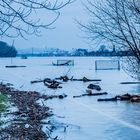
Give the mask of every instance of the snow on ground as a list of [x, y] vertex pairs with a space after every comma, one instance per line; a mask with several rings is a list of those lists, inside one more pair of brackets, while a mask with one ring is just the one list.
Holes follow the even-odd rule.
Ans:
[[[58, 135], [59, 140], [115, 140], [139, 140], [140, 134], [140, 104], [136, 103], [132, 104], [127, 102], [97, 102], [97, 98], [112, 97], [118, 94], [133, 93], [139, 93], [139, 86], [135, 84], [136, 85], [122, 85], [118, 83], [128, 81], [133, 81], [133, 79], [124, 73], [123, 70], [118, 71], [118, 70], [95, 71], [95, 60], [99, 60], [110, 59], [108, 58], [85, 57], [65, 58], [48, 57], [38, 58], [35, 57], [26, 59], [14, 58], [12, 60], [9, 58], [4, 58], [0, 59], [0, 80], [6, 82], [13, 83], [15, 88], [23, 90], [35, 90], [47, 94], [57, 94], [64, 93], [68, 95], [67, 99], [61, 100], [56, 99], [52, 100], [43, 102], [52, 108], [55, 115], [51, 119], [60, 123], [65, 123], [70, 125], [67, 128], [65, 134], [62, 128], [57, 130], [53, 134], [54, 136]], [[30, 81], [39, 79], [50, 78], [55, 78], [66, 74], [68, 72], [69, 77], [73, 76], [76, 78], [81, 78], [84, 76], [91, 79], [102, 79], [102, 82], [92, 82], [101, 86], [103, 92], [105, 91], [110, 94], [99, 97], [89, 97], [73, 98], [73, 95], [81, 95], [86, 89], [89, 83], [77, 82], [72, 82], [64, 83], [62, 89], [54, 90], [48, 89], [41, 83], [31, 85]], [[51, 66], [52, 62], [56, 61], [58, 59], [74, 59], [75, 64], [74, 67], [60, 66]], [[28, 67], [22, 68], [5, 68], [5, 65], [11, 65], [11, 63], [14, 65], [24, 65]]]

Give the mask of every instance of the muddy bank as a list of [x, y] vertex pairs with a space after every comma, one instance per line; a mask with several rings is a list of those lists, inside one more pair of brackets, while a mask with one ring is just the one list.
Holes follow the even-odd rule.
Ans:
[[[2, 128], [1, 126], [0, 131], [0, 140], [26, 140], [46, 140], [52, 136], [50, 135], [53, 130], [54, 127], [49, 120], [49, 117], [53, 115], [53, 114], [49, 107], [45, 106], [42, 102], [43, 106], [36, 102], [40, 99], [42, 99], [46, 100], [56, 98], [62, 99], [66, 97], [66, 95], [58, 95], [53, 96], [43, 95], [38, 92], [34, 91], [20, 91], [10, 87], [8, 85], [1, 83], [0, 84], [0, 92], [4, 94], [8, 97], [10, 102], [15, 106], [17, 107], [17, 111], [7, 113], [6, 116], [11, 115], [13, 115], [13, 118], [8, 126]], [[45, 124], [47, 128], [47, 132], [45, 132], [42, 130], [43, 124]], [[45, 122], [42, 121], [45, 119]], [[56, 139], [57, 137], [56, 138], [52, 138], [52, 139]]]

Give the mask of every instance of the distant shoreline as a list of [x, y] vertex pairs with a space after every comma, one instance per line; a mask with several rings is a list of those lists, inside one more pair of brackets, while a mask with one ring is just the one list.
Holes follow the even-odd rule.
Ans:
[[[25, 55], [28, 57], [127, 57], [125, 56], [103, 56], [105, 55], [101, 56], [96, 55], [98, 56], [85, 56], [87, 55], [83, 56], [72, 55], [62, 56], [56, 56], [58, 55], [54, 56], [42, 56], [38, 55], [40, 56], [36, 55]], [[22, 55], [18, 55], [15, 57], [22, 57]]]

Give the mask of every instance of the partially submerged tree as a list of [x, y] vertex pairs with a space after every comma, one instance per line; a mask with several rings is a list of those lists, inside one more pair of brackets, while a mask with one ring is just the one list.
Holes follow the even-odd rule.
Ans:
[[133, 52], [134, 57], [127, 56], [129, 57], [125, 60], [128, 62], [129, 66], [127, 64], [126, 70], [132, 73], [132, 76], [135, 76], [140, 79], [140, 4], [139, 0], [107, 0], [91, 1], [89, 0], [86, 5], [85, 3], [84, 5], [90, 16], [89, 22], [86, 24], [79, 22], [82, 28], [87, 34], [88, 39], [89, 39], [96, 42], [101, 41], [109, 42], [116, 46], [116, 48], [120, 49], [121, 50], [129, 50]]
[[[69, 4], [74, 1], [72, 0], [1, 0], [0, 3], [0, 36], [3, 37], [3, 36], [14, 37], [20, 36], [24, 37], [25, 34], [37, 34], [40, 32], [40, 28], [44, 28], [46, 29], [50, 27], [58, 18], [60, 14], [59, 11], [62, 8], [68, 4]], [[48, 23], [44, 22], [42, 18], [48, 19]], [[51, 14], [52, 16], [52, 17], [50, 16]], [[47, 14], [48, 12], [48, 16]]]

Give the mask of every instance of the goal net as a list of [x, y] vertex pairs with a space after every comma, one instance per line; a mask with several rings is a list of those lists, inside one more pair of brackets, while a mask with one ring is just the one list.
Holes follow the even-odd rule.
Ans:
[[96, 60], [95, 63], [95, 70], [120, 70], [120, 61], [118, 60]]
[[74, 66], [74, 60], [57, 60], [57, 63], [54, 65], [61, 66]]

